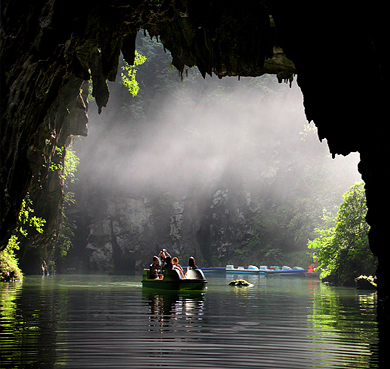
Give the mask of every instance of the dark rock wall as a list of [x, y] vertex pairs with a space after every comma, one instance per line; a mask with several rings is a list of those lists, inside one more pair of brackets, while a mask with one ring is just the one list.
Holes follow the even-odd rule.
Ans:
[[[380, 305], [384, 307], [389, 315], [390, 276], [383, 271], [388, 258], [384, 212], [389, 206], [388, 196], [383, 195], [383, 180], [387, 174], [387, 141], [389, 126], [386, 120], [386, 104], [388, 100], [388, 82], [387, 37], [389, 29], [383, 2], [377, 1], [361, 4], [349, 2], [320, 4], [310, 1], [285, 1], [281, 0], [255, 1], [160, 1], [46, 1], [24, 2], [9, 0], [2, 3], [1, 46], [1, 156], [0, 160], [1, 224], [1, 247], [5, 246], [8, 237], [15, 226], [21, 202], [28, 190], [33, 194], [41, 188], [48, 175], [48, 167], [56, 145], [72, 132], [66, 126], [66, 117], [71, 114], [73, 101], [79, 100], [79, 106], [86, 103], [80, 96], [80, 85], [92, 75], [95, 98], [100, 109], [106, 105], [109, 96], [106, 80], [115, 78], [120, 49], [131, 65], [136, 31], [142, 27], [161, 37], [162, 42], [172, 51], [174, 65], [181, 70], [186, 66], [198, 65], [202, 74], [214, 71], [217, 75], [257, 75], [268, 72], [284, 74], [288, 79], [292, 72], [298, 72], [298, 83], [304, 93], [306, 116], [319, 127], [319, 137], [327, 139], [332, 153], [346, 154], [358, 150], [361, 154], [360, 170], [366, 183], [369, 212], [368, 219], [371, 226], [370, 241], [372, 250], [379, 258], [379, 289]], [[272, 53], [280, 45], [296, 66], [292, 69], [291, 62], [279, 65], [274, 69]]]
[[359, 152], [361, 156], [359, 170], [365, 182], [368, 208], [367, 220], [371, 227], [369, 237], [371, 250], [378, 257], [379, 265], [377, 272], [379, 288], [378, 293], [380, 314], [386, 311], [387, 320], [389, 324], [390, 306], [390, 277], [385, 271], [389, 253], [386, 238], [385, 214], [390, 204], [389, 197], [384, 194], [383, 180], [387, 175], [389, 125], [387, 123], [387, 110], [386, 105], [389, 98], [389, 91], [387, 87], [389, 77], [385, 36], [389, 33], [389, 24], [379, 1], [372, 2], [369, 7], [353, 6], [349, 1], [337, 5], [337, 10], [329, 3], [319, 6], [312, 2], [286, 2], [277, 0], [269, 2], [284, 50], [289, 58], [294, 61], [298, 72], [298, 83], [303, 93], [306, 117], [316, 123], [320, 139], [326, 138], [332, 154], [347, 154], [353, 151]]

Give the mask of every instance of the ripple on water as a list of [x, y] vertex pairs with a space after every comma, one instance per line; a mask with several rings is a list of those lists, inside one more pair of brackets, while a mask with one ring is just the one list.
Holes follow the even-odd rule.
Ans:
[[65, 368], [175, 368], [179, 366], [200, 368], [375, 368], [377, 338], [374, 299], [368, 294], [361, 296], [354, 291], [339, 289], [329, 289], [310, 281], [255, 281], [251, 289], [236, 291], [226, 285], [224, 279], [210, 277], [207, 292], [198, 294], [164, 293], [145, 293], [136, 277], [98, 277], [95, 282], [82, 277], [71, 276], [67, 284], [67, 277], [57, 277], [50, 280], [26, 279], [23, 289], [8, 291], [1, 307], [2, 367], [13, 367]]

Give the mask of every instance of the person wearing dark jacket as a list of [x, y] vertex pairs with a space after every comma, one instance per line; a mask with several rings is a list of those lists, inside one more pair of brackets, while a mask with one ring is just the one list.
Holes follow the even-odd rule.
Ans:
[[163, 267], [163, 271], [169, 269], [167, 270], [172, 270], [173, 266], [172, 265], [171, 257], [169, 256], [168, 255], [165, 259], [165, 265]]

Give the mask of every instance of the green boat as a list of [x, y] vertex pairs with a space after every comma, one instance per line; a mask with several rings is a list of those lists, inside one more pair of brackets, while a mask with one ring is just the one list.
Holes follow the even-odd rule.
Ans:
[[142, 284], [143, 288], [155, 289], [164, 290], [199, 290], [201, 291], [205, 289], [207, 281], [201, 269], [187, 270], [187, 277], [184, 279], [180, 278], [179, 273], [175, 270], [164, 270], [164, 276], [162, 279], [154, 278], [150, 278], [148, 269], [143, 269]]

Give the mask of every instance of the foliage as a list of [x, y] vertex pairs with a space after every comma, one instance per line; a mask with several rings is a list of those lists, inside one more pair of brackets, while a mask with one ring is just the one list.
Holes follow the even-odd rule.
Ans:
[[65, 146], [59, 147], [55, 147], [55, 153], [50, 164], [49, 169], [52, 171], [57, 171], [61, 172], [64, 180], [68, 180], [71, 183], [73, 183], [75, 179], [75, 173], [79, 164], [79, 159], [75, 153], [72, 148], [72, 143], [66, 149]]
[[61, 258], [66, 256], [69, 250], [72, 246], [72, 238], [74, 235], [74, 231], [76, 230], [76, 226], [74, 222], [70, 222], [66, 216], [65, 216], [61, 225], [61, 228], [57, 242], [55, 252], [56, 250], [56, 256]]
[[[136, 67], [143, 64], [147, 58], [139, 53], [140, 52], [135, 51], [134, 65], [130, 65], [124, 60], [122, 54], [120, 60], [121, 68], [121, 82], [123, 86], [127, 87], [128, 91], [133, 97], [137, 95], [139, 91], [139, 84], [136, 79], [136, 75], [137, 71]], [[93, 94], [92, 77], [89, 83], [88, 101], [95, 101]]]
[[1, 280], [5, 277], [7, 273], [13, 273], [14, 279], [22, 279], [23, 275], [18, 265], [18, 261], [15, 254], [15, 250], [19, 250], [19, 243], [17, 235], [12, 235], [8, 241], [7, 247], [2, 251], [0, 253], [0, 273], [1, 271], [0, 280]]
[[65, 257], [72, 245], [72, 238], [76, 229], [76, 226], [74, 222], [70, 221], [66, 214], [67, 205], [68, 206], [75, 203], [75, 194], [69, 190], [69, 184], [73, 183], [77, 180], [75, 174], [80, 161], [78, 157], [72, 147], [72, 143], [67, 147], [64, 162], [63, 176], [64, 180], [64, 203], [62, 209], [62, 216], [63, 218], [59, 235], [55, 247], [55, 256], [57, 259]]
[[262, 265], [273, 265], [306, 266], [312, 262], [307, 250], [307, 239], [314, 236], [313, 230], [322, 223], [320, 216], [320, 207], [316, 199], [311, 196], [305, 198], [301, 195], [297, 195], [297, 199], [286, 200], [280, 203], [276, 201], [268, 200], [268, 204], [263, 202], [258, 213], [252, 220], [252, 230], [253, 236], [246, 247], [247, 248], [235, 250], [235, 252], [243, 254], [243, 261], [251, 254]]
[[139, 85], [135, 78], [137, 70], [136, 71], [136, 66], [142, 65], [146, 60], [146, 57], [135, 51], [135, 55], [134, 64], [130, 66], [127, 62], [123, 60], [124, 65], [120, 68], [122, 69], [121, 75], [121, 79], [122, 83], [128, 90], [132, 95], [133, 97], [137, 95], [139, 90]]
[[21, 207], [19, 214], [19, 230], [20, 234], [26, 237], [28, 233], [26, 227], [32, 227], [39, 233], [43, 234], [43, 227], [46, 222], [45, 220], [39, 217], [32, 215], [34, 213], [33, 204], [28, 192], [25, 199], [23, 199]]
[[[62, 164], [58, 163], [53, 160], [51, 160], [49, 168], [52, 171], [63, 171], [64, 169]], [[55, 147], [55, 153], [53, 157], [62, 158], [64, 153], [65, 149], [64, 147]]]
[[355, 281], [364, 280], [368, 282], [374, 286], [377, 287], [377, 285], [375, 281], [375, 279], [372, 275], [368, 276], [364, 275], [360, 275], [359, 277], [355, 278]]
[[20, 245], [19, 236], [27, 237], [29, 228], [33, 228], [39, 233], [43, 233], [43, 227], [46, 221], [43, 219], [34, 215], [33, 203], [28, 192], [24, 200], [23, 199], [18, 218], [18, 225], [13, 234], [8, 241], [6, 248], [0, 252], [0, 270], [2, 277], [6, 273], [12, 273], [15, 279], [22, 279], [22, 273], [18, 265], [18, 260], [15, 254], [15, 251], [19, 250], [19, 243]]
[[75, 174], [80, 161], [72, 147], [72, 145], [71, 145], [67, 147], [65, 156], [64, 161], [64, 168], [63, 173], [64, 179], [73, 184], [76, 179]]
[[[315, 240], [309, 241], [308, 246], [313, 253], [314, 258], [320, 263], [319, 267], [322, 271], [321, 278], [328, 278], [328, 280], [336, 284], [343, 284], [352, 282], [352, 280], [361, 274], [372, 274], [376, 266], [376, 260], [369, 248], [368, 237], [369, 226], [365, 220], [367, 209], [364, 186], [363, 182], [354, 185], [343, 196], [344, 200], [333, 220], [333, 225], [327, 228], [319, 229], [315, 229], [319, 236]], [[325, 220], [329, 223], [329, 218]]]

